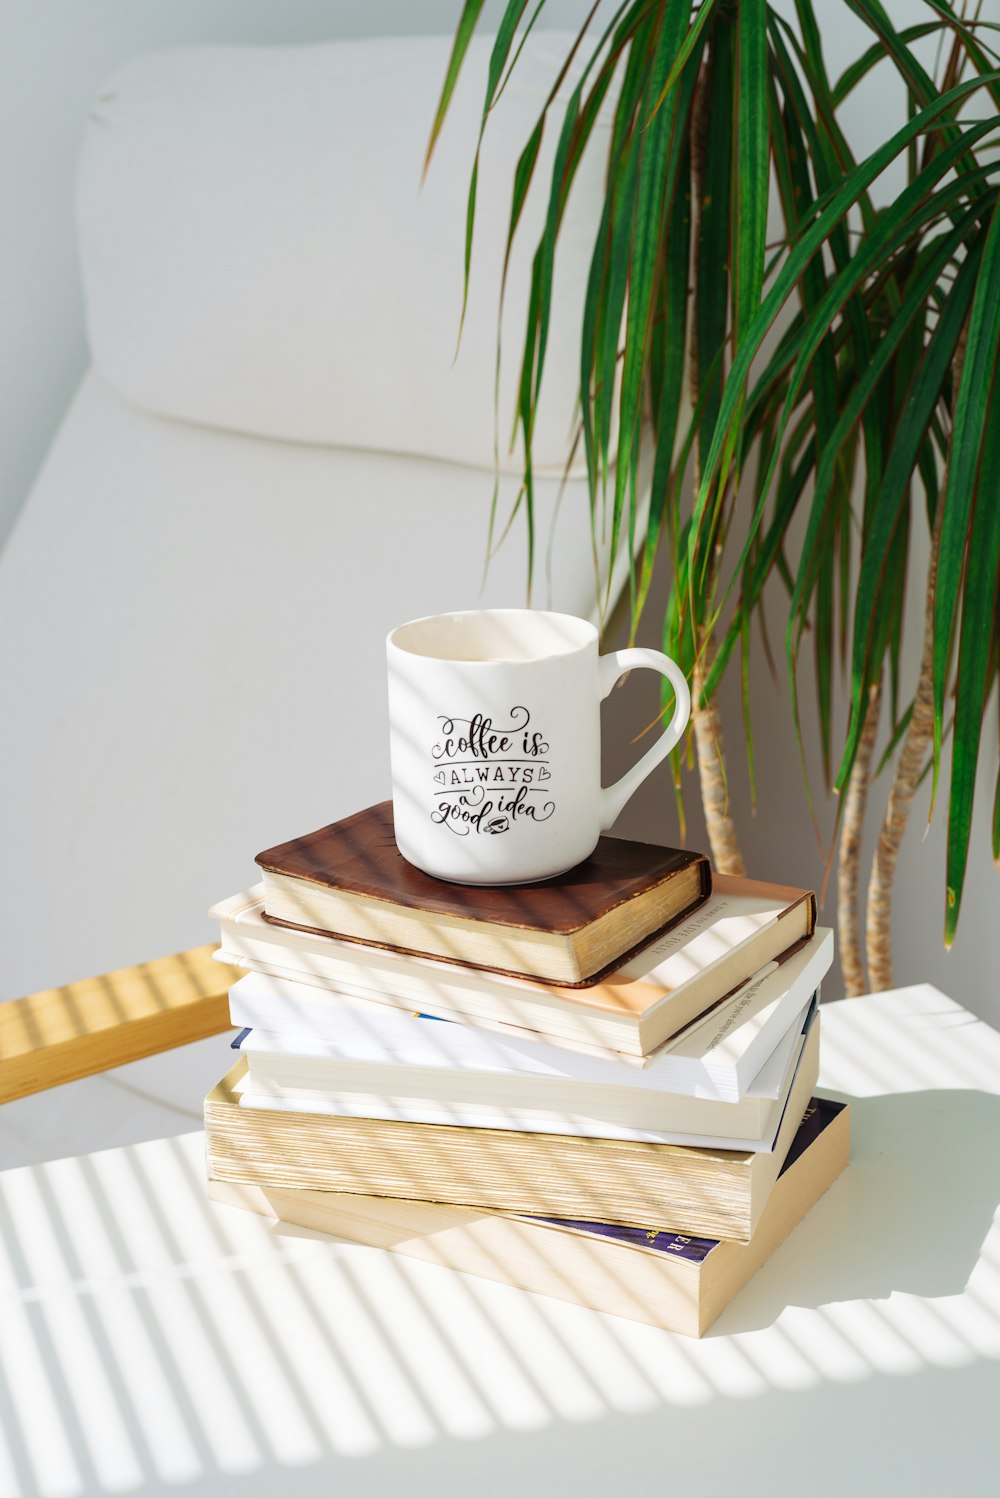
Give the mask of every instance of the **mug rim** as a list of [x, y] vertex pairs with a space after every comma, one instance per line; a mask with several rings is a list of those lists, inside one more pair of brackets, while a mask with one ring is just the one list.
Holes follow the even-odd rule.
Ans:
[[[479, 668], [527, 666], [535, 665], [544, 660], [569, 658], [597, 644], [599, 636], [596, 626], [589, 620], [559, 611], [524, 608], [490, 608], [441, 612], [409, 620], [393, 628], [386, 637], [387, 647], [414, 659], [454, 665], [472, 669]], [[511, 616], [530, 616], [534, 618], [571, 623], [581, 636], [577, 643], [560, 650], [549, 650], [533, 656], [495, 656], [485, 660], [476, 660], [461, 656], [433, 655], [405, 644], [400, 637], [415, 627], [443, 623], [454, 624], [473, 618], [502, 618]]]

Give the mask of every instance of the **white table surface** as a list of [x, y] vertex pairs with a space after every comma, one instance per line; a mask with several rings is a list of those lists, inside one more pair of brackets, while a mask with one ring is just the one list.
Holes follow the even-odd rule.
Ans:
[[[136, 1492], [259, 1498], [354, 1494], [589, 1494], [681, 1483], [691, 1495], [992, 1495], [1000, 1491], [1000, 1246], [1000, 1035], [931, 987], [922, 986], [823, 1007], [823, 1086], [852, 1102], [854, 1142], [851, 1167], [700, 1342], [206, 1203], [202, 1191], [201, 1136], [189, 1132], [199, 1095], [229, 1064], [224, 1037], [8, 1106], [0, 1115], [2, 1158], [39, 1159], [0, 1175], [0, 1496]], [[118, 1147], [54, 1160], [97, 1142]]]

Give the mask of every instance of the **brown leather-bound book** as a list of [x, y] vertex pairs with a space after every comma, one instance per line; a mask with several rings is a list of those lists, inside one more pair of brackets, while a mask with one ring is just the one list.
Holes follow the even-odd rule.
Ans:
[[391, 802], [385, 802], [257, 855], [263, 874], [267, 920], [352, 941], [565, 985], [593, 983], [702, 903], [711, 891], [711, 874], [705, 855], [603, 836], [591, 858], [556, 878], [528, 885], [491, 887], [446, 883], [427, 876], [403, 859], [394, 840]]

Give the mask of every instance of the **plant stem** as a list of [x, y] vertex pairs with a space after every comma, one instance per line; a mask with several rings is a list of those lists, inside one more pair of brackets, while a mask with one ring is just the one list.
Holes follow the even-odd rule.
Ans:
[[933, 734], [933, 617], [939, 546], [944, 508], [942, 488], [934, 521], [927, 579], [925, 625], [921, 663], [912, 716], [905, 735], [879, 836], [869, 881], [866, 926], [866, 945], [870, 982], [873, 992], [893, 987], [893, 970], [891, 932], [891, 905], [896, 866], [913, 799]]
[[[701, 705], [704, 674], [699, 661], [712, 659], [712, 642], [708, 640], [696, 660], [692, 674], [692, 721], [698, 762], [701, 797], [713, 864], [720, 873], [744, 876], [746, 868], [729, 804], [721, 715], [715, 697]], [[705, 158], [709, 91], [711, 83], [711, 57], [711, 52], [701, 65], [692, 103], [691, 149], [693, 244], [699, 244], [705, 189]], [[696, 301], [698, 290], [696, 281], [691, 295], [690, 340], [688, 371], [691, 409], [697, 412], [699, 403], [699, 380]], [[693, 478], [696, 493], [701, 481], [700, 444], [697, 439], [692, 445]], [[710, 584], [706, 596], [712, 596]]]
[[845, 799], [838, 860], [838, 933], [842, 968], [847, 996], [856, 996], [866, 991], [866, 984], [857, 907], [858, 875], [870, 770], [878, 727], [881, 693], [881, 679], [869, 688], [869, 702], [854, 764], [849, 780]]
[[714, 867], [722, 874], [745, 876], [746, 868], [734, 822], [730, 810], [726, 777], [721, 716], [716, 698], [712, 698], [703, 707], [699, 706], [703, 677], [701, 666], [695, 665], [692, 681], [692, 717], [698, 761], [701, 797]]

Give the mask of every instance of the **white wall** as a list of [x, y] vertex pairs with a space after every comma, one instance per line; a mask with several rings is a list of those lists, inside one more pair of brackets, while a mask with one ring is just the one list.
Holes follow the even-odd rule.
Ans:
[[[84, 121], [101, 84], [128, 57], [149, 49], [201, 43], [295, 44], [346, 36], [451, 32], [460, 9], [459, 0], [43, 0], [5, 0], [0, 10], [0, 195], [4, 224], [0, 253], [0, 546], [6, 537], [87, 359], [77, 268], [73, 208], [74, 175]], [[573, 0], [550, 0], [543, 17], [546, 26], [569, 25], [579, 10]], [[500, 9], [498, 0], [490, 0], [483, 25]]]

